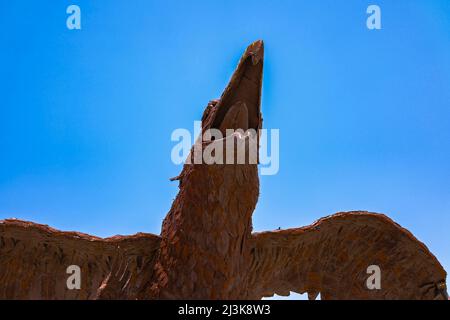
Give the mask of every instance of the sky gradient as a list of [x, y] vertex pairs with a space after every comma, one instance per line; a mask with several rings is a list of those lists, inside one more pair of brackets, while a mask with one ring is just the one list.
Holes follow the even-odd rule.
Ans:
[[[61, 230], [75, 230], [100, 236], [146, 232], [159, 234], [162, 221], [178, 191], [177, 183], [168, 181], [182, 170], [171, 162], [171, 132], [179, 127], [193, 130], [193, 122], [200, 119], [203, 110], [209, 100], [220, 96], [246, 46], [258, 38], [265, 41], [265, 63], [262, 108], [265, 129], [280, 128], [280, 170], [278, 175], [261, 177], [261, 193], [253, 222], [255, 231], [304, 226], [322, 217], [339, 211], [362, 210], [384, 213], [409, 230], [429, 247], [446, 269], [450, 267], [450, 0], [348, 1], [182, 1], [116, 0], [28, 1], [19, 0], [0, 2], [0, 83], [2, 90], [0, 108], [0, 219], [14, 217], [50, 225]], [[82, 30], [66, 29], [66, 9], [72, 3], [81, 7]], [[371, 4], [379, 4], [382, 14], [382, 30], [368, 30], [366, 8]]]

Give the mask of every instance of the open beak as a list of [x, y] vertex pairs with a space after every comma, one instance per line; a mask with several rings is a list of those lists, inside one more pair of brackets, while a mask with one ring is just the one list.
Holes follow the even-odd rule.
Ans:
[[263, 71], [264, 45], [261, 39], [249, 45], [241, 59], [228, 85], [222, 95], [217, 105], [217, 111], [211, 127], [219, 129], [225, 134], [225, 129], [241, 129], [245, 131], [248, 129], [260, 130], [262, 125], [261, 109], [260, 111]]

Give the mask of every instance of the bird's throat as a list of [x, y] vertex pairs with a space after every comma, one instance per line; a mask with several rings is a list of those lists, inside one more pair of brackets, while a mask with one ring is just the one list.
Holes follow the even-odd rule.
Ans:
[[[156, 271], [157, 279], [154, 287], [158, 292], [158, 298], [187, 298], [192, 299], [210, 297], [228, 299], [243, 295], [239, 288], [233, 287], [234, 279], [245, 275], [245, 266], [248, 262], [250, 255], [248, 243], [252, 229], [251, 216], [257, 202], [259, 185], [256, 165], [195, 165], [184, 177], [178, 194], [169, 213], [164, 221], [162, 231], [162, 242], [159, 260], [156, 265]], [[165, 270], [172, 270], [171, 274], [165, 272]]]

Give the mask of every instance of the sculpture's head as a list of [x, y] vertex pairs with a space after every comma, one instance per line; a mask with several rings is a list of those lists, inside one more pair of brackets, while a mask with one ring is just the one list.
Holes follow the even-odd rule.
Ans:
[[[202, 134], [197, 140], [193, 147], [180, 176], [173, 179], [179, 179], [182, 185], [184, 179], [191, 174], [193, 170], [212, 173], [212, 171], [218, 171], [229, 176], [233, 176], [230, 171], [242, 170], [251, 166], [251, 170], [256, 170], [258, 160], [259, 140], [259, 130], [262, 126], [261, 105], [261, 97], [263, 74], [264, 46], [263, 41], [259, 40], [247, 47], [230, 81], [220, 98], [209, 102], [202, 116]], [[223, 159], [218, 163], [217, 158]]]
[[237, 68], [224, 92], [219, 100], [211, 101], [207, 107], [202, 118], [202, 127], [203, 131], [210, 129], [219, 129], [225, 137], [226, 134], [225, 129], [241, 129], [245, 132], [248, 128], [256, 131], [262, 127], [262, 120], [260, 108], [261, 102], [261, 95], [263, 72], [264, 46], [263, 41], [260, 40], [253, 43], [247, 48], [240, 61]]

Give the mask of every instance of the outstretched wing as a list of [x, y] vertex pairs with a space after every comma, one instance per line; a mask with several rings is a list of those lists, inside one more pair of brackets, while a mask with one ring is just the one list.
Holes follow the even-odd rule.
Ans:
[[[252, 263], [250, 270], [250, 282], [254, 292], [254, 299], [274, 295], [289, 295], [290, 291], [303, 294], [307, 292], [310, 299], [315, 299], [320, 292], [322, 299], [447, 299], [445, 284], [446, 273], [438, 261], [423, 244], [416, 239], [412, 234], [385, 216], [366, 212], [350, 212], [337, 214], [322, 219], [310, 226], [302, 228], [253, 234]], [[379, 273], [380, 283], [376, 278]], [[373, 269], [368, 266], [379, 266]]]
[[[5, 220], [0, 222], [0, 299], [137, 299], [150, 283], [154, 263], [160, 240], [158, 236], [150, 234], [141, 234], [125, 237], [119, 236], [103, 239], [75, 232], [62, 232], [46, 226], [18, 220]], [[75, 288], [77, 284], [75, 279], [77, 267], [67, 268], [74, 265], [79, 267], [80, 281], [80, 289]]]

